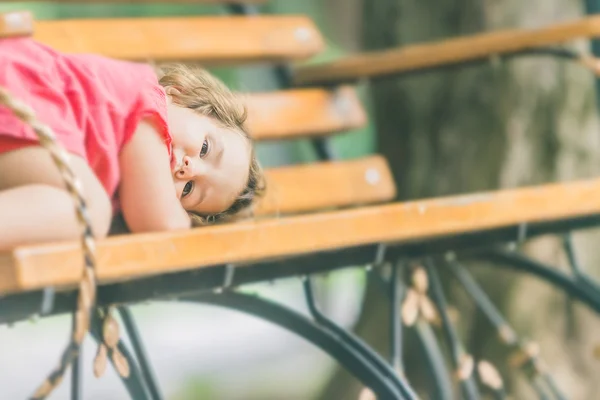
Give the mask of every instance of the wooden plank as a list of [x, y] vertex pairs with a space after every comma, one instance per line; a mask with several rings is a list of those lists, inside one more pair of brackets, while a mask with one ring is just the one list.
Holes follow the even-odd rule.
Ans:
[[367, 116], [354, 89], [350, 87], [340, 87], [332, 90], [320, 89], [310, 89], [290, 90], [262, 93], [254, 93], [246, 95], [246, 102], [248, 109], [248, 126], [253, 137], [257, 140], [274, 140], [302, 138], [326, 135], [364, 126], [367, 121]]
[[280, 167], [266, 170], [267, 194], [263, 200], [258, 203], [255, 215], [274, 215], [296, 213], [340, 207], [393, 200], [396, 194], [394, 180], [385, 158], [380, 156], [372, 156], [355, 160], [319, 163], [297, 166]]
[[[126, 4], [135, 3], [139, 4], [152, 3], [169, 3], [192, 4], [265, 4], [270, 0], [41, 0], [42, 2], [57, 3], [72, 3], [83, 4], [87, 3], [91, 4], [104, 3], [121, 3]], [[31, 0], [11, 0], [11, 2], [25, 2]]]
[[[254, 210], [254, 216], [261, 218], [343, 208], [345, 207], [372, 204], [393, 200], [396, 194], [395, 183], [387, 161], [384, 157], [377, 155], [353, 160], [324, 162], [265, 169], [268, 190], [264, 198], [258, 201]], [[113, 221], [111, 234], [124, 234], [129, 232], [123, 219], [118, 215]]]
[[[527, 188], [423, 200], [353, 209], [206, 227], [167, 233], [143, 234], [110, 237], [97, 243], [98, 274], [100, 282], [109, 282], [227, 263], [243, 263], [373, 243], [399, 243], [468, 232], [475, 232], [525, 223], [547, 222], [570, 218], [600, 214], [600, 178], [563, 184], [553, 184]], [[63, 286], [74, 285], [79, 279], [82, 269], [82, 254], [76, 242], [19, 247], [8, 255], [0, 256], [0, 277], [9, 277], [0, 281], [0, 294], [35, 289], [50, 285]]]
[[554, 25], [539, 29], [520, 29], [506, 30], [448, 39], [437, 42], [409, 45], [387, 50], [361, 53], [330, 62], [299, 67], [295, 70], [294, 82], [299, 85], [329, 82], [344, 82], [366, 77], [375, 77], [398, 74], [429, 68], [486, 58], [490, 56], [517, 52], [530, 49], [559, 44], [581, 38], [592, 38], [600, 36], [600, 15]]
[[114, 58], [138, 61], [200, 61], [205, 64], [219, 65], [224, 64], [263, 61], [279, 62], [304, 59], [317, 53], [323, 49], [323, 40], [317, 28], [309, 18], [301, 16], [214, 16], [210, 17], [175, 17], [80, 19], [41, 21], [36, 22], [34, 38], [60, 51], [75, 53], [95, 53]]
[[0, 38], [30, 35], [33, 33], [33, 17], [31, 13], [27, 11], [18, 11], [14, 12], [0, 13]]

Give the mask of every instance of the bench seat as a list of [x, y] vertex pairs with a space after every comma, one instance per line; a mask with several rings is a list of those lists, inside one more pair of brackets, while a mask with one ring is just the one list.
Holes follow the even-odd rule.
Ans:
[[[116, 236], [97, 242], [97, 272], [100, 283], [109, 283], [197, 268], [233, 263], [241, 265], [258, 261], [367, 244], [384, 243], [394, 244], [415, 242], [443, 236], [479, 232], [524, 224], [545, 223], [600, 215], [600, 178], [567, 183], [560, 183], [494, 192], [472, 194], [350, 209], [205, 227], [178, 232]], [[78, 242], [21, 247], [0, 256], [0, 294], [39, 289], [47, 286], [66, 287], [76, 285], [81, 275], [82, 255]]]

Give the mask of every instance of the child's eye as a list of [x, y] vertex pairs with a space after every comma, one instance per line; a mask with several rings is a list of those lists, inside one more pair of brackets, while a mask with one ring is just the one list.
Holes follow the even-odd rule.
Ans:
[[192, 181], [188, 181], [184, 187], [182, 193], [181, 198], [182, 196], [182, 198], [186, 196], [191, 192], [193, 184]]
[[209, 145], [207, 140], [205, 139], [202, 146], [200, 153], [200, 158], [201, 158], [205, 157], [208, 152], [209, 148]]

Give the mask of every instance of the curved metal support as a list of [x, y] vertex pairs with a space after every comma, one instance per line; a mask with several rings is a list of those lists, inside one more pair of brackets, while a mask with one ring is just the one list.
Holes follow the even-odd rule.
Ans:
[[600, 292], [595, 290], [586, 285], [582, 285], [574, 278], [554, 268], [550, 268], [542, 263], [531, 259], [523, 255], [509, 251], [496, 249], [470, 255], [466, 255], [462, 258], [478, 258], [502, 264], [516, 270], [529, 273], [538, 276], [564, 291], [588, 306], [596, 312], [600, 314]]
[[297, 334], [318, 347], [330, 355], [366, 386], [372, 389], [379, 399], [416, 399], [416, 396], [406, 396], [398, 390], [397, 385], [400, 379], [396, 375], [396, 382], [389, 378], [384, 376], [361, 354], [354, 348], [349, 346], [337, 336], [328, 330], [324, 329], [313, 321], [298, 313], [284, 306], [256, 296], [232, 292], [226, 292], [219, 294], [210, 293], [180, 297], [179, 301], [190, 301], [229, 308], [259, 317]]
[[[423, 354], [426, 360], [426, 364], [433, 380], [433, 386], [426, 388], [430, 397], [439, 400], [451, 400], [453, 392], [452, 382], [450, 378], [450, 373], [446, 367], [446, 363], [437, 339], [430, 324], [423, 320], [417, 320], [413, 328], [421, 345]], [[381, 273], [376, 274], [377, 282], [381, 284], [381, 289], [390, 296], [393, 296], [392, 289], [393, 274], [387, 280]], [[401, 281], [397, 281], [398, 290], [407, 293], [406, 285]]]
[[[463, 358], [466, 354], [449, 317], [447, 311], [447, 305], [441, 282], [434, 266], [430, 259], [426, 259], [424, 263], [430, 282], [432, 299], [435, 303], [441, 317], [443, 332], [450, 348], [453, 364], [457, 373], [462, 370]], [[463, 376], [459, 376], [460, 385], [462, 393], [465, 399], [470, 400], [474, 400], [480, 397], [476, 383], [474, 381], [472, 371], [467, 371]]]
[[391, 380], [395, 385], [402, 395], [408, 398], [416, 398], [416, 396], [410, 387], [398, 377], [398, 373], [391, 368], [387, 363], [360, 340], [356, 337], [334, 323], [325, 316], [318, 308], [315, 301], [312, 288], [312, 281], [310, 277], [306, 277], [304, 281], [304, 286], [308, 307], [311, 314], [315, 321], [321, 325], [324, 329], [328, 330], [335, 335], [346, 345], [352, 348], [356, 351], [375, 367], [377, 371], [387, 378]]
[[576, 256], [572, 237], [571, 232], [567, 232], [563, 237], [563, 248], [566, 254], [573, 274], [577, 277], [582, 275], [583, 271]]
[[546, 389], [543, 384], [542, 380], [538, 377], [533, 381], [533, 385], [536, 392], [540, 400], [552, 400], [546, 392]]
[[157, 384], [157, 380], [153, 370], [152, 369], [149, 360], [142, 342], [141, 336], [138, 330], [131, 312], [127, 306], [117, 307], [124, 324], [125, 330], [129, 337], [136, 357], [139, 363], [140, 369], [151, 396], [153, 400], [163, 400], [164, 398]]
[[[512, 350], [520, 351], [524, 354], [528, 354], [526, 350], [526, 343], [520, 339], [515, 331], [504, 318], [487, 295], [463, 265], [454, 260], [445, 263], [465, 290], [470, 296], [478, 307], [498, 331], [498, 335], [505, 344]], [[545, 383], [552, 395], [557, 400], [566, 400], [565, 396], [561, 392], [551, 376], [546, 372], [538, 368], [537, 362], [539, 355], [529, 355], [527, 361], [523, 362], [520, 368], [527, 374], [535, 390], [541, 390], [539, 385], [535, 384], [534, 380], [538, 378]], [[540, 392], [537, 394], [541, 397], [544, 393]]]
[[[575, 275], [571, 276], [555, 269], [550, 268], [542, 263], [520, 254], [504, 250], [495, 249], [475, 256], [491, 261], [497, 262], [520, 271], [529, 273], [537, 276], [563, 290], [569, 295], [585, 304], [600, 315], [600, 291], [594, 283], [581, 278], [582, 274], [578, 265], [571, 265]], [[549, 391], [558, 399], [564, 399], [554, 382], [545, 375], [541, 375], [535, 383], [540, 398], [545, 398], [542, 392]], [[574, 255], [568, 254], [569, 259]], [[567, 252], [571, 251], [567, 247]]]
[[453, 387], [440, 346], [433, 330], [430, 324], [423, 320], [418, 320], [415, 325], [415, 329], [422, 348], [423, 353], [426, 359], [427, 365], [433, 381], [433, 387], [428, 388], [430, 398], [440, 400], [453, 400]]
[[575, 247], [573, 242], [571, 233], [569, 232], [563, 236], [563, 247], [568, 259], [571, 270], [576, 281], [578, 281], [583, 285], [588, 286], [591, 291], [600, 292], [600, 285], [591, 277], [587, 274], [581, 266], [575, 252]]

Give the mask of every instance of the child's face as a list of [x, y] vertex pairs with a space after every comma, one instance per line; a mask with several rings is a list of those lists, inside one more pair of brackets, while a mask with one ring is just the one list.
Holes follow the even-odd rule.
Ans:
[[221, 212], [228, 209], [244, 188], [248, 178], [251, 159], [251, 143], [237, 131], [222, 127], [212, 118], [200, 115], [188, 109], [172, 105], [169, 108], [169, 127], [173, 140], [173, 159], [171, 165], [176, 194], [187, 211], [192, 211], [202, 214], [211, 214]]

